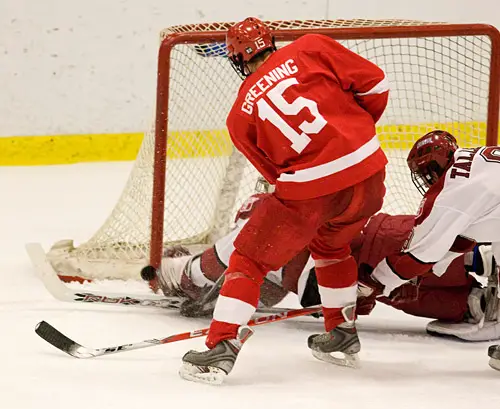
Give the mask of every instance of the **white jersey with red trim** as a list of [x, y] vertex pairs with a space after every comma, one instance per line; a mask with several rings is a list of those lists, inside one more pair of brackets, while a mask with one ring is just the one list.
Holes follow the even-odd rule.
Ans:
[[454, 163], [440, 179], [431, 187], [422, 200], [413, 231], [402, 252], [388, 257], [375, 268], [373, 276], [386, 287], [385, 294], [417, 275], [424, 274], [434, 267], [434, 273], [439, 274], [441, 264], [448, 264], [454, 258], [470, 249], [474, 242], [493, 242], [493, 251], [496, 258], [500, 261], [500, 146], [457, 149], [454, 155]]
[[452, 247], [458, 235], [480, 242], [489, 242], [500, 241], [500, 147], [484, 147], [472, 149], [458, 149], [454, 156], [454, 163], [442, 179], [444, 183], [439, 183], [426, 194], [422, 202], [420, 213], [416, 219], [412, 237], [407, 246], [407, 251], [420, 261], [427, 263], [440, 261]]

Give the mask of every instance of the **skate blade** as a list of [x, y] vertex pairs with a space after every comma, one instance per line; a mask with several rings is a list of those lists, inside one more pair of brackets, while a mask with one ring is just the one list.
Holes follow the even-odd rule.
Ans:
[[219, 385], [223, 383], [224, 379], [227, 375], [224, 371], [219, 368], [213, 367], [207, 367], [201, 368], [186, 362], [184, 362], [179, 370], [179, 374], [181, 378], [191, 381], [201, 383], [213, 385]]
[[490, 358], [489, 362], [489, 366], [493, 369], [500, 371], [500, 359]]
[[313, 356], [317, 359], [325, 362], [330, 363], [337, 365], [351, 368], [356, 369], [360, 368], [360, 362], [358, 354], [349, 354], [339, 353], [343, 355], [343, 357], [334, 356], [332, 353], [329, 353], [313, 350], [311, 350]]

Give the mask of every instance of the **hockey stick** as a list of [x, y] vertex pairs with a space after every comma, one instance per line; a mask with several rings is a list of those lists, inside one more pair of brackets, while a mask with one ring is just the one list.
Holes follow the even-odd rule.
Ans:
[[74, 290], [65, 285], [59, 278], [50, 263], [46, 260], [46, 256], [40, 244], [36, 243], [31, 243], [26, 245], [26, 249], [38, 275], [45, 287], [53, 297], [59, 300], [67, 302], [76, 302], [85, 303], [128, 306], [149, 307], [172, 309], [178, 309], [186, 299], [179, 297], [169, 297], [155, 296], [147, 297], [121, 294], [98, 292], [83, 290]]
[[[66, 336], [45, 321], [41, 321], [35, 328], [35, 332], [44, 340], [60, 350], [76, 358], [93, 358], [99, 356], [123, 352], [150, 347], [204, 336], [208, 334], [209, 328], [200, 329], [189, 332], [175, 334], [162, 339], [150, 339], [134, 343], [102, 348], [87, 348], [77, 343]], [[255, 318], [249, 321], [247, 325], [254, 326], [266, 324], [312, 314], [321, 311], [320, 306], [284, 311], [276, 314]]]
[[[145, 297], [133, 295], [121, 294], [83, 290], [74, 290], [65, 285], [59, 278], [49, 262], [46, 261], [46, 256], [40, 244], [36, 243], [26, 244], [26, 249], [38, 275], [45, 287], [53, 297], [61, 301], [68, 302], [75, 302], [87, 304], [93, 304], [112, 305], [169, 309], [178, 310], [188, 298], [157, 296]], [[263, 307], [257, 309], [257, 313], [266, 314], [274, 314], [289, 311], [291, 309], [272, 307]], [[204, 296], [203, 301], [215, 295], [214, 291], [219, 289], [223, 276], [221, 276], [214, 287]]]

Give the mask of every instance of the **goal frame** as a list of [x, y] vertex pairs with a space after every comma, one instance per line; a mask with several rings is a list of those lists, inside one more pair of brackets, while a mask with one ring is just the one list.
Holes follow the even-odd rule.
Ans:
[[[277, 41], [292, 41], [306, 34], [312, 33], [326, 35], [336, 40], [408, 38], [474, 36], [487, 36], [491, 42], [489, 94], [487, 113], [486, 145], [497, 145], [500, 93], [500, 32], [493, 26], [485, 24], [431, 24], [429, 25], [412, 25], [398, 26], [298, 29], [273, 30], [273, 34]], [[170, 71], [170, 55], [175, 46], [181, 44], [195, 44], [217, 42], [225, 42], [226, 31], [190, 31], [182, 33], [168, 34], [161, 42], [159, 49], [157, 73], [157, 84], [155, 126], [155, 143], [152, 202], [151, 207], [151, 227], [149, 264], [156, 269], [160, 267], [163, 249], [163, 243], [165, 192], [168, 134], [169, 89]], [[202, 24], [197, 27], [209, 26]]]

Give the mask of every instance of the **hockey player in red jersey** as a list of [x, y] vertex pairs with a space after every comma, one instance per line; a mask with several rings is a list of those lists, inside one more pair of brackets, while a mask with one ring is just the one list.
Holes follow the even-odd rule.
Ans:
[[[360, 268], [360, 287], [365, 295], [372, 298], [382, 295], [388, 296], [396, 289], [415, 277], [422, 276], [431, 271], [438, 275], [443, 274], [443, 267], [449, 265], [450, 261], [473, 248], [476, 242], [491, 242], [493, 255], [496, 260], [500, 260], [500, 180], [497, 175], [500, 168], [500, 147], [495, 146], [459, 149], [455, 137], [444, 131], [433, 131], [423, 136], [415, 143], [408, 156], [408, 163], [415, 186], [424, 194], [411, 234], [402, 251], [386, 257], [372, 270], [368, 267]], [[491, 283], [491, 290], [487, 300], [491, 310], [490, 314], [498, 316], [497, 280]]]
[[[384, 183], [386, 159], [376, 136], [375, 124], [384, 111], [388, 98], [388, 87], [384, 72], [380, 68], [326, 36], [308, 34], [276, 51], [272, 34], [266, 25], [256, 18], [249, 18], [228, 29], [226, 42], [229, 60], [245, 79], [227, 119], [227, 126], [233, 143], [268, 181], [275, 185], [275, 192], [266, 197], [237, 237], [214, 312], [206, 343], [209, 350], [201, 352], [191, 351], [184, 355], [180, 375], [189, 380], [218, 383], [231, 371], [242, 344], [252, 334], [246, 324], [255, 311], [259, 298], [260, 287], [267, 273], [285, 264], [307, 246], [314, 260], [322, 302], [326, 332], [309, 337], [308, 345], [316, 358], [344, 365], [354, 365], [360, 346], [354, 324], [357, 283], [357, 266], [350, 254], [350, 243], [371, 216], [381, 208], [385, 190]], [[334, 359], [332, 352], [344, 353], [345, 359]]]
[[[466, 341], [482, 341], [500, 338], [500, 324], [495, 317], [489, 317], [480, 329], [476, 324], [483, 319], [487, 305], [486, 300], [487, 290], [469, 273], [473, 272], [479, 277], [489, 277], [494, 267], [490, 244], [480, 244], [472, 251], [453, 260], [440, 277], [430, 273], [423, 277], [415, 284], [409, 283], [401, 287], [390, 298], [382, 297], [376, 301], [390, 305], [411, 315], [436, 319], [426, 326], [430, 335], [450, 335]], [[202, 253], [191, 255], [187, 248], [175, 247], [166, 249], [159, 276], [161, 287], [166, 295], [176, 294], [189, 299], [181, 306], [181, 314], [195, 317], [212, 315], [215, 298], [206, 301], [203, 296], [223, 274], [229, 262], [230, 255], [234, 249], [234, 239], [266, 195], [256, 194], [249, 198], [241, 207], [236, 217], [236, 228]], [[391, 215], [380, 213], [371, 218], [360, 235], [355, 238], [351, 244], [352, 254], [358, 264], [376, 265], [388, 255], [399, 251], [409, 236], [413, 227], [414, 217], [409, 215]], [[306, 249], [283, 267], [268, 274], [261, 288], [260, 305], [268, 307], [276, 305], [290, 292], [297, 294], [299, 302], [305, 307], [317, 305], [320, 301], [314, 265], [309, 253]], [[367, 299], [362, 297], [358, 299], [358, 315], [368, 315], [375, 305], [375, 300], [367, 303]]]

